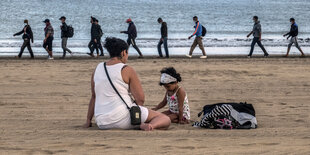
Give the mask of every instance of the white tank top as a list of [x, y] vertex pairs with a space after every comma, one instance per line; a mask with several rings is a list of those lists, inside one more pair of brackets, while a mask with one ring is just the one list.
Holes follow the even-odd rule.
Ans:
[[[129, 116], [129, 111], [126, 106], [115, 91], [111, 85], [106, 75], [104, 67], [104, 63], [100, 63], [97, 67], [94, 74], [95, 92], [96, 96], [95, 105], [95, 111], [94, 113], [95, 117], [101, 116], [101, 125], [106, 125], [114, 123], [119, 121]], [[129, 85], [124, 82], [122, 77], [121, 72], [125, 64], [119, 63], [114, 65], [108, 66], [107, 64], [107, 69], [110, 77], [115, 87], [126, 102], [129, 107], [133, 106], [133, 102], [129, 94]]]

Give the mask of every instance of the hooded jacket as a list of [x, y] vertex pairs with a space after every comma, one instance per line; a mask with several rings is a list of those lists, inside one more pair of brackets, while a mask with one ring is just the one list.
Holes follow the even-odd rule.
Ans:
[[259, 37], [261, 32], [261, 26], [260, 21], [258, 21], [254, 23], [253, 30], [252, 29], [253, 33], [254, 38], [255, 37]]
[[25, 25], [23, 29], [19, 32], [18, 32], [13, 35], [19, 35], [23, 34], [22, 38], [25, 39], [31, 39], [32, 43], [33, 41], [33, 33], [31, 29], [30, 25]]

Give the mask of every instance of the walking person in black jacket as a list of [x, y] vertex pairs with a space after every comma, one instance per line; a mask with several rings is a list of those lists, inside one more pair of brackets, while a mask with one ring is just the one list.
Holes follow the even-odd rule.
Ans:
[[28, 25], [28, 20], [24, 20], [24, 24], [25, 24], [24, 28], [19, 32], [14, 34], [13, 36], [15, 36], [23, 34], [22, 38], [23, 38], [24, 41], [22, 46], [21, 47], [20, 52], [17, 57], [17, 58], [21, 58], [25, 48], [27, 47], [28, 50], [32, 59], [34, 58], [33, 52], [31, 48], [30, 39], [33, 44], [33, 33], [29, 24]]
[[167, 28], [167, 23], [162, 20], [162, 18], [158, 18], [158, 20], [157, 20], [160, 25], [161, 23], [161, 37], [157, 47], [158, 48], [158, 52], [160, 57], [163, 57], [161, 49], [161, 45], [164, 44], [165, 54], [166, 52], [166, 58], [169, 58], [168, 46], [167, 41], [168, 38], [167, 37], [168, 33]]
[[91, 17], [91, 25], [92, 23], [91, 30], [91, 40], [88, 45], [89, 50], [90, 48], [90, 53], [86, 53], [92, 57], [94, 57], [94, 54], [93, 53], [95, 48], [97, 52], [97, 57], [99, 57], [98, 44], [100, 36], [100, 29], [101, 29], [95, 22], [97, 19], [93, 17]]
[[61, 31], [61, 35], [62, 43], [63, 54], [62, 58], [65, 58], [66, 54], [66, 52], [69, 52], [72, 56], [72, 52], [71, 50], [67, 48], [67, 43], [68, 37], [67, 35], [68, 31], [68, 27], [65, 21], [66, 21], [66, 17], [64, 16], [63, 16], [58, 19], [61, 21], [62, 25], [60, 27]]
[[97, 18], [95, 21], [95, 23], [98, 27], [99, 31], [99, 35], [97, 39], [97, 48], [96, 49], [97, 53], [99, 53], [98, 49], [99, 47], [100, 52], [100, 56], [104, 56], [102, 44], [101, 39], [103, 35], [103, 32], [100, 25], [99, 26], [99, 22]]
[[289, 39], [291, 37], [289, 45], [288, 43], [287, 55], [286, 53], [285, 57], [288, 57], [292, 44], [295, 44], [296, 48], [300, 51], [302, 55], [300, 56], [305, 57], [305, 55], [299, 45], [298, 42], [297, 38], [298, 34], [298, 26], [295, 22], [295, 19], [294, 18], [290, 18], [291, 25], [290, 32], [287, 32], [289, 33], [283, 35], [283, 37], [287, 36], [288, 35], [287, 39]]
[[136, 26], [135, 25], [133, 21], [132, 23], [132, 20], [130, 18], [126, 20], [126, 23], [130, 24], [128, 26], [128, 30], [126, 31], [122, 31], [119, 33], [123, 33], [128, 34], [128, 36], [127, 43], [129, 47], [130, 45], [131, 43], [132, 45], [136, 50], [138, 52], [139, 56], [138, 58], [143, 58], [143, 56], [141, 52], [137, 46], [135, 40], [137, 36]]

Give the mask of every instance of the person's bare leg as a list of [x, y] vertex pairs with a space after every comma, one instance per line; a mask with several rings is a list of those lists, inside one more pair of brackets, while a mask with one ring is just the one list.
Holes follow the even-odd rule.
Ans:
[[49, 51], [49, 55], [53, 58], [53, 52], [51, 51]]
[[167, 111], [163, 111], [162, 113], [168, 116], [168, 115], [172, 114], [170, 110], [165, 110]]
[[285, 57], [288, 57], [290, 50], [291, 47], [289, 46], [287, 49], [287, 55], [286, 53]]
[[171, 122], [169, 117], [159, 112], [151, 110], [149, 110], [148, 119], [147, 117], [146, 123], [142, 123], [140, 126], [141, 131], [142, 130], [149, 131], [155, 129], [166, 129], [170, 126]]
[[45, 49], [50, 57], [53, 57], [52, 51], [49, 51], [47, 46]]
[[177, 114], [171, 113], [173, 114], [168, 115], [168, 116], [170, 119], [172, 123], [179, 123], [179, 119], [177, 118], [179, 118]]
[[301, 56], [305, 56], [304, 52], [302, 50], [298, 45], [297, 47], [300, 52], [301, 52]]

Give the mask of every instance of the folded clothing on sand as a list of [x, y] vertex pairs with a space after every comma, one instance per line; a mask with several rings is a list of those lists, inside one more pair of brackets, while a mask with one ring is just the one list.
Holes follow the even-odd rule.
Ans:
[[203, 110], [198, 114], [198, 118], [203, 113], [205, 114], [204, 115], [200, 122], [196, 122], [192, 125], [195, 127], [199, 127], [217, 129], [246, 129], [257, 128], [257, 121], [255, 115], [255, 111], [252, 105], [253, 104], [249, 104], [245, 103], [220, 103], [209, 105], [204, 106]]

